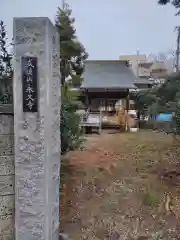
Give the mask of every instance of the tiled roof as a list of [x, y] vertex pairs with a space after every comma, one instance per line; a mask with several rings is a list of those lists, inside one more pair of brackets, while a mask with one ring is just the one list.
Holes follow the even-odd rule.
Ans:
[[83, 76], [84, 81], [83, 82], [81, 86], [81, 88], [98, 88], [113, 89], [117, 88], [122, 89], [132, 89], [137, 87], [134, 84], [137, 79], [130, 68], [128, 66], [128, 62], [126, 61], [119, 61], [121, 60], [114, 61], [106, 60], [108, 61], [98, 60], [89, 60], [85, 62], [85, 70]]

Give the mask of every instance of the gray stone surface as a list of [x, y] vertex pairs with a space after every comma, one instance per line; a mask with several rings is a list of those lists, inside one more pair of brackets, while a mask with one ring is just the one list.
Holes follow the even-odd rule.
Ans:
[[6, 235], [12, 236], [13, 239], [14, 231], [14, 218], [13, 220], [12, 215], [2, 215], [4, 216], [0, 216], [0, 229], [1, 235], [0, 237]]
[[[15, 186], [16, 190], [16, 213], [15, 217], [16, 233], [16, 239], [21, 240], [58, 240], [59, 236], [59, 191], [60, 151], [60, 80], [59, 57], [59, 40], [54, 27], [51, 23], [48, 18], [15, 18], [14, 21], [14, 85], [15, 139], [15, 154], [16, 182]], [[22, 106], [22, 90], [21, 67], [21, 56], [33, 56], [38, 57], [38, 82], [39, 108], [38, 113], [23, 113]]]
[[2, 196], [7, 195], [14, 194], [14, 176], [12, 175], [4, 175], [4, 176], [2, 175], [0, 179], [0, 191], [1, 195], [4, 195]]
[[13, 124], [12, 106], [0, 106], [0, 240], [14, 240], [14, 214], [15, 200], [14, 191], [15, 193], [14, 184], [15, 184], [14, 177], [15, 172], [14, 165], [14, 137], [13, 128], [14, 122]]
[[9, 215], [14, 213], [14, 195], [7, 195], [3, 196], [0, 196], [0, 216]]
[[10, 235], [4, 235], [0, 237], [0, 240], [14, 240], [14, 236], [13, 238], [11, 233]]
[[0, 145], [0, 156], [5, 156], [9, 155], [8, 156], [13, 154], [14, 152], [14, 135], [10, 134], [1, 134]]
[[0, 156], [0, 175], [3, 175], [14, 174], [14, 155], [3, 155], [5, 156]]

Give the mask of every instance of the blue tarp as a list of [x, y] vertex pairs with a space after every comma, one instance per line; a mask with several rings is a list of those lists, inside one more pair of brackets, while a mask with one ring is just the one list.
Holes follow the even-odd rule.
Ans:
[[172, 121], [172, 113], [162, 113], [156, 116], [156, 121]]

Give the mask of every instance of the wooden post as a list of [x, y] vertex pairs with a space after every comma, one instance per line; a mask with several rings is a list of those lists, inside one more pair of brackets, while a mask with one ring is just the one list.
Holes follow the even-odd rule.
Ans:
[[100, 109], [100, 117], [99, 130], [99, 134], [103, 133], [102, 132], [102, 111]]
[[126, 131], [129, 132], [130, 131], [128, 119], [129, 105], [129, 88], [128, 90], [128, 94], [126, 100], [126, 109], [127, 113], [126, 118]]
[[85, 90], [85, 104], [86, 108], [88, 108], [89, 102], [88, 96], [88, 92], [89, 91]]
[[108, 114], [107, 108], [108, 106], [108, 102], [106, 96], [108, 95], [106, 95], [108, 91], [108, 89], [106, 89], [105, 100], [105, 111], [107, 116]]

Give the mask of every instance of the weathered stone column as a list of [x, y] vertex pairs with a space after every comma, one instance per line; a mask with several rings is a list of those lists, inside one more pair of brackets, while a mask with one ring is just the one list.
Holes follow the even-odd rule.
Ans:
[[13, 110], [12, 105], [5, 105], [0, 107], [0, 239], [5, 240], [14, 239], [14, 204], [15, 206], [14, 199], [14, 176], [15, 172], [14, 167], [14, 131], [13, 114]]
[[[59, 182], [60, 160], [60, 79], [59, 56], [59, 39], [54, 27], [48, 18], [14, 18], [14, 78], [13, 85], [14, 97], [14, 110], [15, 152], [15, 190], [16, 192], [15, 201], [16, 206], [15, 215], [16, 240], [57, 240], [59, 229]], [[28, 74], [25, 79], [22, 73], [22, 66], [24, 70], [25, 68], [23, 57], [29, 60], [26, 70], [30, 74], [28, 67], [31, 65], [33, 57], [37, 60], [37, 71], [32, 73], [38, 76], [33, 79], [33, 91], [30, 85], [32, 80]], [[33, 101], [38, 105], [33, 108], [29, 105], [30, 93], [31, 92], [33, 96]]]

